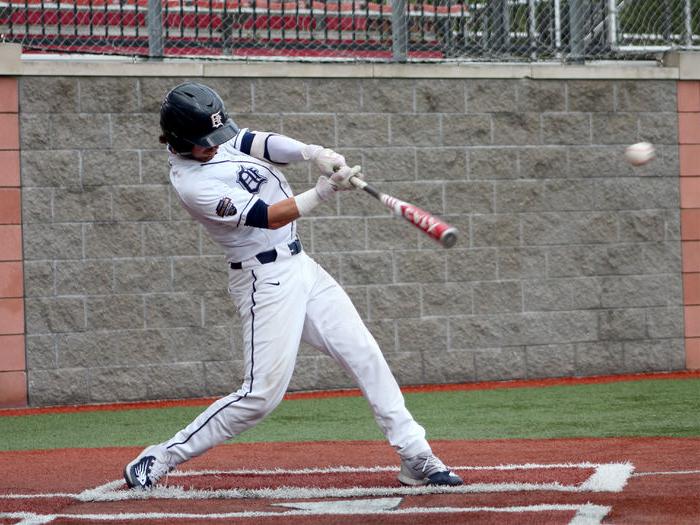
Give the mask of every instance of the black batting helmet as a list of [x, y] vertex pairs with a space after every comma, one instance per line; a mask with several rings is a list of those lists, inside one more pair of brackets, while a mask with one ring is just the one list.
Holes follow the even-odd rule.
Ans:
[[190, 153], [194, 144], [204, 147], [213, 147], [228, 141], [239, 131], [233, 120], [229, 118], [222, 100], [214, 90], [205, 85], [194, 82], [186, 82], [177, 86], [168, 92], [161, 105], [160, 114], [160, 125], [166, 142], [178, 153]]

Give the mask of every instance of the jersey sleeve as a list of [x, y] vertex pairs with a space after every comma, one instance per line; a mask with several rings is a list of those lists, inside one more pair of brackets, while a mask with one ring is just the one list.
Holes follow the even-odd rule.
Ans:
[[274, 164], [283, 165], [304, 160], [302, 150], [306, 145], [302, 142], [296, 140], [286, 136], [267, 132], [253, 131], [245, 128], [240, 130], [236, 136], [230, 141], [237, 150], [254, 157]]
[[245, 225], [247, 215], [259, 200], [257, 196], [249, 193], [238, 187], [229, 185], [220, 181], [209, 182], [195, 188], [190, 188], [179, 196], [190, 210], [202, 217], [215, 222], [227, 223], [235, 227]]

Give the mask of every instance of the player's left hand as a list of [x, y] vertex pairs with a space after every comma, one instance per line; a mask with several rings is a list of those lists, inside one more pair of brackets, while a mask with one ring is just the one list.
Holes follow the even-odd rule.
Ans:
[[330, 178], [331, 183], [336, 184], [339, 190], [352, 190], [357, 189], [350, 180], [353, 177], [363, 178], [361, 171], [361, 166], [357, 165], [351, 168], [346, 165], [345, 165], [334, 171]]
[[331, 149], [311, 144], [313, 145], [307, 145], [302, 152], [302, 154], [305, 159], [313, 161], [316, 166], [323, 175], [329, 176], [333, 174], [335, 169], [346, 165], [346, 161], [344, 157]]

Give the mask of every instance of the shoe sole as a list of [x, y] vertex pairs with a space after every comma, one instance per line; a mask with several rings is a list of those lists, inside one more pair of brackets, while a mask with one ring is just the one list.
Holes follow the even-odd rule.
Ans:
[[421, 480], [409, 477], [401, 473], [398, 475], [398, 479], [404, 486], [425, 486], [429, 485], [434, 486], [459, 486], [465, 483], [460, 479], [452, 483], [435, 483], [430, 480], [426, 478]]
[[398, 475], [398, 479], [404, 486], [423, 486], [428, 484], [430, 480], [423, 479], [419, 479], [411, 478], [401, 473]]
[[133, 489], [137, 486], [130, 481], [128, 474], [128, 465], [124, 468], [123, 475], [124, 479], [128, 487], [128, 488]]

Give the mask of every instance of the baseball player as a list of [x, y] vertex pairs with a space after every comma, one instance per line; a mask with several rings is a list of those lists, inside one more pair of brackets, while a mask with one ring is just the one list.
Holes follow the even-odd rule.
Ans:
[[[148, 447], [124, 468], [124, 478], [130, 488], [150, 489], [173, 468], [257, 424], [280, 403], [291, 379], [300, 341], [306, 342], [333, 358], [354, 378], [369, 403], [378, 425], [401, 458], [400, 482], [409, 485], [458, 485], [464, 483], [433, 454], [422, 429], [405, 407], [403, 396], [378, 346], [343, 289], [320, 265], [307, 255], [297, 235], [296, 219], [309, 215], [314, 208], [334, 198], [336, 192], [354, 189], [349, 178], [359, 175], [360, 166], [348, 167], [343, 156], [329, 149], [276, 134], [239, 129], [228, 115], [219, 94], [203, 84], [186, 82], [168, 92], [160, 109], [161, 141], [168, 144], [170, 180], [184, 208], [224, 250], [228, 266], [228, 290], [241, 317], [243, 329], [245, 378], [239, 390], [211, 404], [201, 415], [167, 441]], [[314, 187], [295, 196], [278, 166], [300, 161], [311, 161], [322, 173]]]

